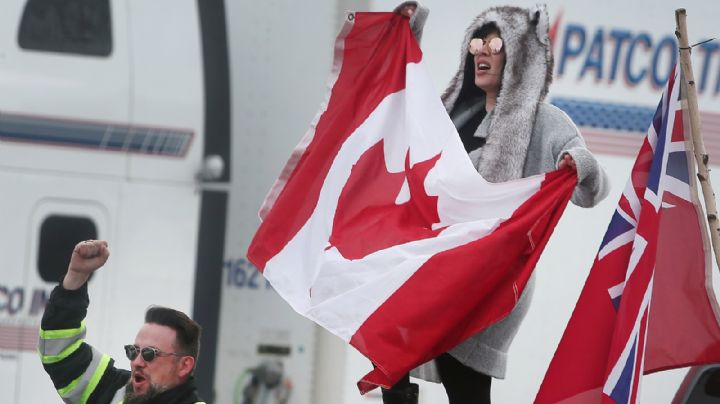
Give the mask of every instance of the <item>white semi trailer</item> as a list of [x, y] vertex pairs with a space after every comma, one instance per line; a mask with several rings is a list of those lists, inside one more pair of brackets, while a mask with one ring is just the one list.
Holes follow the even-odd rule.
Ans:
[[[96, 1], [0, 0], [0, 28], [0, 258], [0, 387], [10, 403], [60, 402], [42, 369], [34, 347], [44, 302], [63, 271], [73, 242], [96, 236], [110, 241], [113, 257], [90, 282], [89, 341], [127, 367], [121, 347], [133, 339], [147, 305], [162, 304], [189, 311], [205, 328], [197, 379], [208, 402], [320, 404], [381, 403], [377, 391], [361, 398], [354, 383], [371, 368], [369, 362], [337, 339], [292, 311], [269, 287], [244, 256], [258, 223], [257, 210], [293, 147], [303, 135], [325, 95], [335, 36], [347, 10], [389, 11], [398, 4], [390, 1], [325, 0], [300, 4], [287, 1], [100, 0]], [[493, 383], [493, 400], [502, 403], [531, 403], [581, 289], [660, 93], [675, 54], [673, 4], [669, 1], [638, 4], [613, 0], [603, 3], [584, 1], [551, 1], [548, 5], [554, 30], [555, 80], [549, 99], [571, 114], [612, 179], [613, 189], [606, 201], [592, 210], [569, 207], [537, 268], [539, 275], [533, 306], [511, 350], [507, 379]], [[423, 37], [424, 56], [439, 93], [457, 67], [460, 38], [473, 16], [494, 3], [425, 1], [431, 12]], [[720, 44], [708, 41], [693, 52], [707, 146], [712, 158], [720, 146]], [[720, 14], [720, 5], [697, 0], [687, 2], [692, 43], [717, 35], [713, 16]], [[644, 378], [643, 403], [670, 402], [687, 370], [677, 370]], [[442, 386], [422, 383], [420, 403], [445, 402]], [[531, 0], [511, 3], [530, 7]], [[266, 382], [253, 391], [252, 383]]]

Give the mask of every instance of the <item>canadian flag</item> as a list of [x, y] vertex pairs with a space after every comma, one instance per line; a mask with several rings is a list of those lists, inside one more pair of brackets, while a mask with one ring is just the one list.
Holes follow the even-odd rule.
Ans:
[[362, 394], [378, 386], [389, 387], [415, 366], [430, 360], [507, 315], [517, 302], [550, 235], [570, 197], [577, 179], [573, 172], [564, 170], [511, 182], [493, 184], [484, 180], [474, 169], [422, 63], [422, 54], [405, 18], [393, 13], [352, 13], [337, 39], [329, 98], [287, 164], [260, 211], [263, 220], [249, 248], [248, 256], [277, 291], [294, 309], [352, 345], [372, 361], [375, 368], [357, 383]]

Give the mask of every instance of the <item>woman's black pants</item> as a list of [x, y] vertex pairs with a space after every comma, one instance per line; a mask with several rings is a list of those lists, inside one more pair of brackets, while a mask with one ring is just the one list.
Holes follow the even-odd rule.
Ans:
[[[491, 404], [490, 397], [491, 377], [476, 371], [464, 365], [446, 352], [436, 358], [435, 361], [441, 380], [449, 399], [449, 404]], [[413, 404], [394, 400], [404, 392], [411, 388], [408, 374], [389, 390], [383, 389], [383, 402], [388, 404], [392, 403]]]

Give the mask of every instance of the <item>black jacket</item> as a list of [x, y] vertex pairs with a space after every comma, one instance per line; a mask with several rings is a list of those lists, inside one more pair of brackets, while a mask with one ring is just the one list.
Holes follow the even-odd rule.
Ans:
[[[89, 303], [87, 284], [76, 290], [66, 290], [60, 285], [53, 290], [47, 304], [41, 323], [39, 351], [44, 368], [50, 376], [57, 391], [66, 402], [75, 403], [121, 403], [125, 392], [125, 387], [130, 378], [130, 371], [114, 368], [114, 360], [84, 342], [86, 331], [84, 320]], [[192, 404], [200, 402], [192, 376], [188, 381], [158, 395], [152, 402], [167, 404]]]

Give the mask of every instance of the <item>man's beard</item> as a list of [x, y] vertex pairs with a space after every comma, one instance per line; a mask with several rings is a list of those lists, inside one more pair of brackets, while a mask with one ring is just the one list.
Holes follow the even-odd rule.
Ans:
[[167, 387], [163, 386], [159, 386], [154, 384], [150, 384], [148, 390], [143, 394], [135, 394], [132, 384], [132, 377], [127, 384], [124, 397], [123, 404], [150, 404], [154, 403], [154, 399], [160, 394], [167, 390]]

